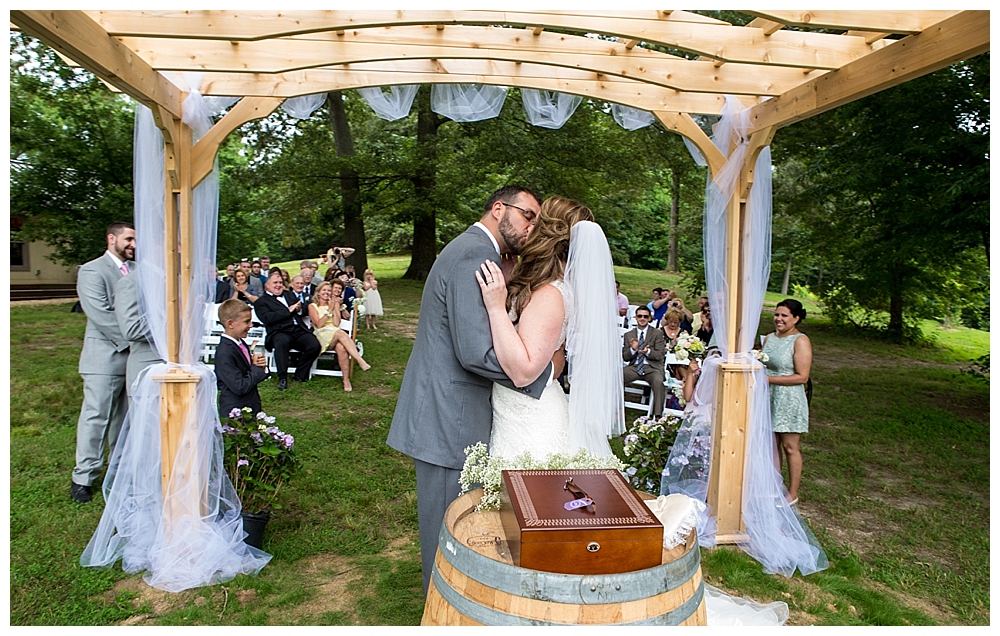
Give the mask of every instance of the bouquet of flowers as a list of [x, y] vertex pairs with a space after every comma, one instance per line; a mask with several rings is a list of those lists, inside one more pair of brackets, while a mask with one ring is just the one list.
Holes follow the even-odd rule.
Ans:
[[657, 419], [647, 416], [642, 416], [635, 420], [624, 438], [624, 452], [628, 460], [628, 468], [624, 471], [633, 487], [654, 494], [658, 494], [662, 472], [665, 468], [670, 451], [682, 422], [681, 418], [670, 414]]
[[354, 300], [353, 305], [354, 308], [358, 317], [365, 317], [366, 310], [363, 297], [359, 297]]
[[228, 415], [227, 422], [221, 424], [224, 444], [224, 464], [227, 472], [245, 511], [256, 513], [282, 508], [277, 499], [280, 487], [291, 478], [300, 463], [294, 451], [294, 438], [274, 426], [275, 418], [260, 412], [254, 415], [248, 406], [241, 409], [234, 408]]
[[679, 335], [675, 344], [671, 351], [678, 360], [686, 360], [690, 358], [700, 359], [704, 357], [706, 349], [705, 344], [697, 337], [682, 331]]
[[766, 365], [769, 361], [769, 356], [761, 350], [755, 349], [750, 351], [756, 360]]
[[500, 506], [500, 494], [503, 470], [540, 470], [613, 468], [623, 472], [626, 467], [616, 456], [599, 457], [582, 448], [572, 455], [566, 454], [550, 454], [545, 458], [540, 460], [533, 457], [527, 452], [510, 460], [500, 457], [489, 456], [487, 445], [481, 442], [465, 449], [466, 459], [459, 479], [463, 493], [470, 491], [477, 486], [482, 485], [484, 493], [476, 511], [498, 510]]

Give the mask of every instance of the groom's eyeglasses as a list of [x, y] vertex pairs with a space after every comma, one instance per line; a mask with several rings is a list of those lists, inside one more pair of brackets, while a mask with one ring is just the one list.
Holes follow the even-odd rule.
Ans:
[[501, 201], [502, 205], [513, 208], [519, 211], [526, 220], [534, 226], [536, 218], [536, 213], [530, 210], [527, 210], [518, 206]]

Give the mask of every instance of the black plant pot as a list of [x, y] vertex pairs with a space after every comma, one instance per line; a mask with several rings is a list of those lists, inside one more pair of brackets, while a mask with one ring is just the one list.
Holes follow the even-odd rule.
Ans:
[[259, 513], [255, 513], [241, 512], [244, 531], [248, 534], [244, 538], [245, 543], [261, 550], [266, 526], [270, 518], [270, 511], [264, 511]]

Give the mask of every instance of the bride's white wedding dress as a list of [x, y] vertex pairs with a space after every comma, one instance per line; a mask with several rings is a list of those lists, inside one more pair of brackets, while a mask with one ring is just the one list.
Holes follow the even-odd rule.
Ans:
[[[559, 383], [553, 380], [537, 400], [529, 396], [494, 382], [492, 395], [493, 425], [489, 448], [490, 455], [512, 459], [526, 452], [536, 459], [543, 459], [551, 453], [570, 453], [569, 418], [568, 399]], [[561, 292], [566, 310], [558, 343], [557, 349], [565, 342], [569, 320], [569, 310], [573, 305], [568, 287], [561, 279], [549, 283]], [[510, 316], [512, 321], [517, 318], [512, 309]]]

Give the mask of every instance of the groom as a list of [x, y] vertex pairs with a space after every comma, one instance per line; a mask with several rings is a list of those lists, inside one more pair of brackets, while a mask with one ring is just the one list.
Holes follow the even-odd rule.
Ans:
[[541, 209], [538, 195], [519, 186], [504, 186], [488, 199], [482, 219], [448, 244], [434, 262], [424, 286], [416, 339], [405, 371], [387, 445], [413, 458], [416, 471], [419, 527], [424, 589], [426, 595], [445, 511], [460, 492], [459, 477], [465, 458], [464, 449], [479, 442], [488, 443], [492, 426], [490, 399], [494, 380], [538, 399], [551, 377], [551, 363], [531, 386], [517, 389], [504, 374], [494, 353], [488, 317], [475, 273], [487, 259], [499, 264], [501, 255], [517, 255]]

